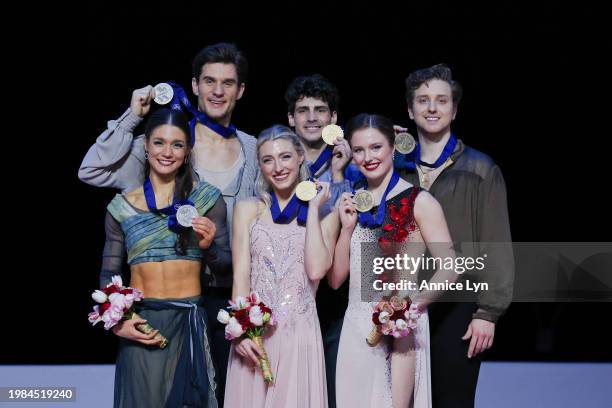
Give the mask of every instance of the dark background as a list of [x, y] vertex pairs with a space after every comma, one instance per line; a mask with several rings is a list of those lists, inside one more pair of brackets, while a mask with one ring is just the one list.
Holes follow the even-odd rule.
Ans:
[[[251, 65], [246, 91], [235, 111], [233, 121], [243, 131], [255, 135], [273, 123], [286, 123], [286, 106], [282, 95], [294, 76], [319, 72], [336, 83], [341, 93], [339, 124], [360, 112], [381, 113], [416, 132], [405, 111], [403, 80], [412, 70], [445, 61], [466, 91], [453, 130], [464, 142], [492, 156], [501, 167], [507, 183], [513, 237], [514, 241], [611, 241], [607, 198], [609, 110], [601, 100], [608, 98], [609, 66], [603, 61], [609, 54], [609, 39], [598, 19], [602, 11], [583, 1], [566, 8], [551, 2], [517, 3], [499, 0], [482, 6], [422, 2], [324, 3], [287, 2], [273, 7], [260, 2], [173, 2], [160, 5], [142, 2], [96, 2], [81, 10], [38, 10], [42, 20], [33, 52], [38, 59], [31, 80], [45, 104], [23, 129], [43, 134], [33, 156], [40, 164], [32, 170], [38, 193], [32, 205], [36, 215], [33, 226], [11, 251], [20, 261], [19, 268], [10, 267], [8, 272], [22, 281], [28, 305], [14, 305], [7, 322], [0, 362], [10, 364], [56, 364], [113, 363], [116, 351], [116, 339], [100, 327], [91, 328], [86, 318], [93, 304], [89, 295], [97, 285], [104, 238], [104, 207], [116, 192], [85, 185], [78, 180], [77, 171], [84, 154], [110, 120], [118, 117], [128, 106], [133, 89], [171, 79], [189, 89], [192, 57], [204, 46], [219, 41], [235, 42], [246, 54]], [[486, 355], [491, 360], [611, 361], [609, 325], [610, 303], [514, 304], [497, 326], [495, 345]]]

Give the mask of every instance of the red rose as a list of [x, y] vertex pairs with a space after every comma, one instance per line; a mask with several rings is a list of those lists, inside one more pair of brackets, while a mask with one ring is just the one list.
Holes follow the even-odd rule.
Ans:
[[386, 224], [383, 226], [383, 230], [389, 232], [387, 231], [391, 231], [393, 228], [394, 227], [390, 224]]
[[401, 204], [404, 205], [408, 205], [409, 201], [408, 198], [402, 198], [400, 201]]
[[378, 325], [380, 325], [381, 324], [378, 318], [379, 314], [379, 312], [374, 312], [372, 316], [372, 320], [373, 324]]
[[396, 320], [405, 318], [404, 317], [404, 310], [400, 310], [398, 311], [394, 311], [394, 312], [390, 319], [395, 321]]
[[99, 314], [100, 316], [111, 307], [111, 306], [110, 302], [107, 302], [100, 304], [99, 310]]
[[242, 309], [235, 312], [234, 316], [241, 325], [245, 330], [249, 328], [254, 327], [253, 326], [250, 321], [248, 313], [248, 309]]
[[119, 292], [124, 295], [132, 294], [133, 292], [134, 291], [130, 288], [126, 288], [128, 289], [124, 289]]

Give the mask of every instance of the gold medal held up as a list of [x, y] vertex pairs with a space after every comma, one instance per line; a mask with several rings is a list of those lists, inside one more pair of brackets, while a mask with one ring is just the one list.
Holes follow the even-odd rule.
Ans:
[[413, 136], [406, 132], [401, 132], [396, 135], [395, 140], [395, 147], [397, 151], [403, 154], [407, 154], [412, 152], [416, 146], [416, 142]]
[[360, 190], [355, 193], [353, 198], [357, 211], [362, 212], [370, 211], [374, 206], [374, 199], [372, 193], [366, 190]]
[[324, 127], [322, 131], [322, 138], [326, 144], [334, 146], [334, 141], [339, 137], [343, 137], [343, 131], [341, 127], [333, 124], [331, 124]]
[[315, 183], [311, 181], [306, 180], [299, 183], [296, 188], [295, 193], [298, 198], [302, 201], [309, 201], [313, 199], [317, 194], [317, 188]]

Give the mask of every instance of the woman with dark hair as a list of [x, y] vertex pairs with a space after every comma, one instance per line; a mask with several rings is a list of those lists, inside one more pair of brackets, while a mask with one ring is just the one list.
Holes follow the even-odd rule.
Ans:
[[234, 212], [232, 251], [234, 271], [233, 297], [249, 295], [250, 291], [256, 291], [264, 303], [272, 309], [277, 324], [264, 333], [263, 340], [274, 379], [274, 384], [266, 384], [262, 375], [256, 368], [261, 351], [254, 341], [245, 336], [232, 342], [225, 392], [225, 408], [325, 408], [328, 404], [325, 373], [324, 353], [315, 300], [318, 284], [331, 267], [339, 223], [336, 211], [324, 215], [324, 205], [330, 197], [329, 184], [321, 183], [319, 190], [308, 203], [298, 198], [295, 192], [299, 183], [308, 179], [309, 172], [305, 162], [304, 148], [299, 139], [289, 128], [277, 125], [263, 131], [257, 139], [257, 153], [261, 174], [258, 187], [258, 197], [239, 202]]
[[[140, 289], [146, 298], [135, 304], [140, 317], [124, 321], [113, 327], [113, 332], [120, 337], [119, 352], [116, 365], [114, 407], [181, 407], [185, 405], [201, 407], [217, 407], [214, 391], [214, 369], [210, 358], [204, 311], [200, 306], [202, 300], [200, 278], [203, 262], [214, 270], [227, 270], [231, 264], [226, 223], [226, 207], [219, 190], [208, 183], [194, 183], [189, 156], [191, 150], [188, 121], [181, 112], [167, 109], [159, 109], [149, 117], [145, 132], [146, 177], [142, 186], [131, 192], [116, 195], [107, 207], [106, 226], [106, 238], [100, 282], [103, 287], [110, 282], [112, 276], [120, 274], [126, 251], [131, 274], [130, 286]], [[142, 333], [135, 326], [147, 322], [157, 330], [149, 334]], [[177, 217], [177, 210], [184, 207], [192, 211], [191, 217]], [[160, 348], [161, 338], [155, 336], [159, 332], [170, 341], [166, 348]]]
[[[415, 187], [400, 178], [393, 166], [395, 132], [391, 121], [379, 115], [360, 114], [350, 120], [345, 130], [353, 155], [353, 161], [358, 167], [364, 178], [362, 190], [354, 193], [370, 197], [374, 208], [361, 207], [358, 215], [352, 194], [344, 193], [338, 209], [342, 227], [336, 247], [332, 271], [327, 275], [331, 288], [338, 288], [349, 276], [349, 301], [344, 320], [339, 346], [336, 376], [337, 408], [363, 407], [390, 408], [431, 407], [431, 394], [429, 380], [429, 346], [426, 308], [435, 296], [435, 292], [411, 290], [397, 292], [379, 291], [381, 284], [373, 287], [367, 280], [372, 274], [372, 268], [362, 270], [362, 259], [367, 262], [370, 257], [378, 256], [394, 258], [396, 253], [416, 258], [421, 256], [427, 247], [433, 256], [453, 256], [451, 240], [443, 213], [439, 204], [430, 194]], [[405, 337], [393, 338], [386, 336], [372, 347], [365, 340], [373, 330], [372, 313], [377, 302], [387, 298], [391, 294], [408, 297], [416, 307], [415, 314], [422, 313], [415, 330]], [[449, 270], [440, 270], [434, 274], [432, 281], [455, 280], [456, 274]], [[416, 271], [410, 271], [410, 275], [401, 277], [416, 281]], [[446, 243], [433, 245], [429, 243]]]

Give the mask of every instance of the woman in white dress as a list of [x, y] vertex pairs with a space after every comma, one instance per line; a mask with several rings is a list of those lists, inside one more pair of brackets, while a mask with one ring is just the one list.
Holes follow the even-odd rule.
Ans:
[[[350, 274], [349, 301], [343, 325], [338, 354], [336, 382], [338, 408], [367, 407], [403, 408], [408, 407], [431, 407], [431, 391], [429, 367], [429, 339], [427, 306], [439, 293], [428, 291], [405, 291], [398, 294], [402, 297], [409, 297], [421, 313], [416, 330], [406, 337], [392, 339], [387, 335], [375, 346], [367, 345], [366, 339], [373, 327], [372, 316], [374, 306], [386, 293], [369, 291], [373, 268], [362, 268], [362, 255], [369, 258], [378, 248], [377, 242], [403, 243], [402, 252], [414, 257], [421, 257], [427, 247], [433, 257], [454, 257], [450, 236], [441, 207], [432, 195], [401, 179], [393, 170], [394, 134], [392, 121], [377, 115], [360, 114], [348, 122], [345, 132], [353, 153], [353, 160], [365, 178], [365, 189], [371, 193], [375, 204], [369, 215], [358, 215], [351, 195], [346, 193], [339, 202], [339, 211], [342, 227], [336, 247], [333, 267], [327, 277], [332, 288], [338, 288]], [[457, 275], [452, 270], [437, 270], [430, 281], [454, 281]], [[417, 274], [410, 275], [415, 282]], [[433, 245], [429, 243], [446, 243]]]

